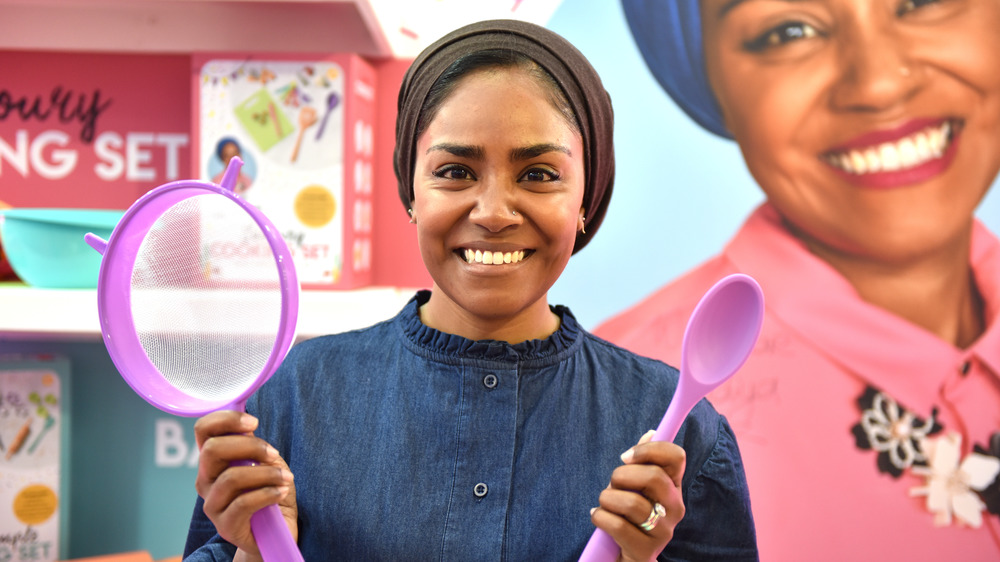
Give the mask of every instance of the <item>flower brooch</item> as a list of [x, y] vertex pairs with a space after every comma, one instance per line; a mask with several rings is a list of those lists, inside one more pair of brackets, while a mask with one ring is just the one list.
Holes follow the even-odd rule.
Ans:
[[869, 386], [858, 400], [862, 413], [860, 422], [851, 428], [860, 449], [877, 451], [877, 465], [880, 471], [898, 479], [906, 470], [925, 478], [924, 486], [911, 488], [910, 495], [926, 497], [926, 507], [934, 516], [935, 526], [948, 526], [955, 520], [975, 528], [981, 527], [983, 509], [1000, 516], [1000, 433], [994, 434], [988, 449], [977, 445], [974, 451], [961, 458], [961, 436], [955, 432], [939, 435], [943, 428], [936, 422], [936, 409], [926, 421], [902, 407], [889, 396]]

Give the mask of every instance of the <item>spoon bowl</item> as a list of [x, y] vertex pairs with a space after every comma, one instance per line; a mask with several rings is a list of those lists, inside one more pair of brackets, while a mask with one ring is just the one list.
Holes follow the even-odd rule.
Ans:
[[686, 328], [682, 344], [679, 380], [677, 390], [652, 440], [673, 441], [683, 421], [696, 403], [735, 374], [748, 358], [758, 338], [762, 324], [764, 306], [762, 289], [752, 277], [742, 274], [732, 274], [718, 281], [702, 298], [692, 313]]
[[726, 380], [742, 366], [757, 340], [763, 312], [763, 298], [761, 289], [753, 279], [745, 275], [733, 275], [725, 278], [712, 287], [701, 300], [693, 313], [686, 329], [682, 346], [681, 370], [686, 376], [702, 385], [718, 385]]
[[[762, 326], [764, 306], [763, 293], [759, 285], [752, 277], [742, 274], [732, 274], [720, 280], [707, 291], [693, 311], [686, 328], [682, 343], [679, 382], [668, 408], [654, 434], [652, 441], [673, 441], [689, 412], [700, 400], [735, 374], [748, 358], [756, 343]], [[620, 553], [620, 548], [609, 535], [600, 529], [596, 529], [581, 556], [580, 562], [614, 562]]]

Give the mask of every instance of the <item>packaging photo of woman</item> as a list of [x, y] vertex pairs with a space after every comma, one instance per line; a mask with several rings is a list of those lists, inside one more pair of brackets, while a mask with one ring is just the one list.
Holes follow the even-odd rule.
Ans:
[[678, 361], [684, 320], [705, 288], [721, 275], [743, 271], [760, 281], [767, 300], [763, 334], [749, 361], [730, 383], [709, 398], [734, 427], [744, 457], [762, 560], [830, 559], [996, 559], [1000, 550], [1000, 322], [1000, 242], [974, 214], [1000, 171], [1000, 76], [993, 70], [1000, 47], [1000, 4], [990, 0], [912, 2], [835, 0], [801, 2], [693, 0], [675, 3], [624, 0], [622, 5], [636, 45], [652, 75], [680, 108], [709, 133], [734, 141], [764, 198], [716, 255], [646, 295], [596, 328], [597, 334], [634, 351], [670, 362]]

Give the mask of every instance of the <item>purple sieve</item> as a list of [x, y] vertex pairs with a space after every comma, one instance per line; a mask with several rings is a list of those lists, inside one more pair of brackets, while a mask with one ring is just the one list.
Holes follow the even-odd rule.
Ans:
[[[232, 192], [242, 161], [233, 157], [220, 184], [188, 179], [160, 185], [137, 200], [125, 213], [106, 241], [89, 232], [84, 240], [102, 255], [97, 294], [101, 331], [112, 361], [129, 386], [146, 401], [167, 413], [184, 416], [201, 416], [221, 409], [244, 410], [247, 398], [270, 378], [293, 344], [298, 311], [299, 287], [290, 250], [272, 223], [256, 208]], [[303, 560], [276, 504], [252, 515], [252, 530], [266, 562]]]

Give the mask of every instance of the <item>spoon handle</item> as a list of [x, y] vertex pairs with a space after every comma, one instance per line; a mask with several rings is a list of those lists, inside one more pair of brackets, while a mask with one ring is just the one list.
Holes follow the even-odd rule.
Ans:
[[656, 441], [673, 441], [677, 435], [681, 426], [695, 404], [697, 399], [693, 400], [686, 395], [683, 388], [683, 382], [681, 382], [670, 402], [667, 409], [656, 430], [651, 440]]
[[605, 532], [601, 529], [595, 529], [580, 557], [579, 562], [609, 562], [617, 560], [621, 551], [617, 543]]
[[318, 142], [322, 136], [326, 126], [329, 117], [332, 110], [328, 110], [321, 121], [315, 138]]
[[[686, 398], [682, 390], [679, 386], [651, 440], [658, 441], [672, 441], [676, 436], [682, 423], [693, 406], [690, 399]], [[595, 529], [584, 550], [578, 562], [608, 562], [616, 560], [620, 552], [620, 547], [608, 534], [601, 529]]]

